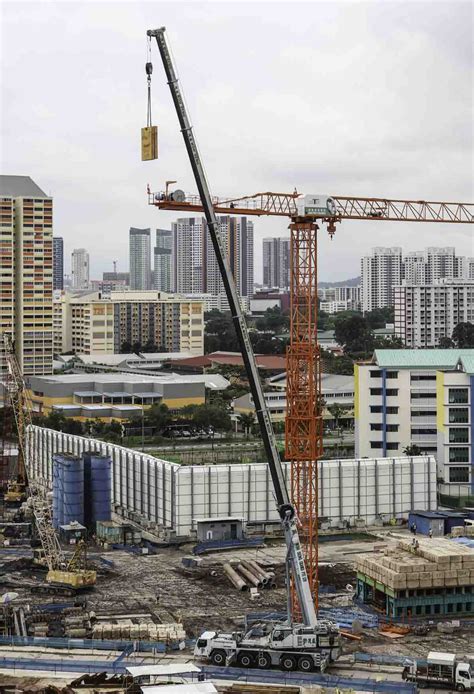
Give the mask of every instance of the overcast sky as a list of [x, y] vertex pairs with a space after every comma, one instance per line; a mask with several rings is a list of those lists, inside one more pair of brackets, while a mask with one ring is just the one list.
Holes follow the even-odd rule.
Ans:
[[[184, 191], [196, 190], [158, 52], [153, 44], [153, 121], [158, 125], [160, 158], [153, 162], [140, 162], [140, 128], [146, 124], [146, 29], [166, 25], [213, 194], [227, 196], [266, 191], [293, 191], [347, 195], [469, 202], [473, 200], [473, 3], [453, 0], [446, 2], [202, 2], [36, 2], [0, 2], [2, 33], [1, 72], [1, 173], [29, 175], [54, 199], [54, 233], [65, 238], [66, 270], [70, 268], [70, 253], [74, 247], [86, 247], [91, 255], [91, 278], [99, 278], [117, 259], [119, 270], [128, 270], [128, 227], [168, 228], [174, 216], [147, 206], [146, 185], [160, 191], [166, 179], [177, 179]], [[400, 245], [407, 251], [430, 245], [454, 245], [460, 254], [474, 255], [473, 230], [467, 225], [344, 222], [331, 242], [322, 230], [319, 263], [321, 280], [337, 280], [359, 274], [360, 256], [374, 245]], [[256, 281], [261, 279], [261, 237], [287, 234], [286, 218], [256, 219]]]

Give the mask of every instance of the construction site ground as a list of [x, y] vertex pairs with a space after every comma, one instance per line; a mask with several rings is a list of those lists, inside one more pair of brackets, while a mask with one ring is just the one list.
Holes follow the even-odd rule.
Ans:
[[[253, 612], [286, 611], [285, 573], [284, 562], [286, 550], [283, 544], [273, 544], [262, 548], [243, 549], [205, 555], [198, 568], [186, 569], [182, 563], [182, 558], [192, 556], [192, 545], [175, 548], [169, 547], [161, 549], [154, 555], [140, 555], [121, 550], [91, 551], [99, 572], [96, 589], [84, 594], [89, 609], [102, 619], [127, 618], [161, 623], [181, 622], [190, 638], [198, 636], [205, 629], [235, 630], [242, 628], [244, 615]], [[433, 624], [427, 634], [422, 636], [411, 633], [396, 639], [381, 635], [377, 629], [362, 629], [360, 641], [347, 641], [346, 652], [361, 651], [383, 654], [425, 656], [431, 650], [446, 650], [448, 641], [451, 650], [461, 655], [474, 653], [474, 620], [467, 621], [450, 634], [440, 633]], [[351, 607], [351, 593], [345, 586], [355, 586], [353, 556], [370, 551], [384, 538], [389, 543], [390, 535], [379, 535], [374, 539], [368, 536], [364, 542], [360, 538], [326, 542], [320, 544], [320, 607]], [[0, 592], [13, 591], [19, 594], [17, 601], [24, 605], [52, 602], [54, 597], [32, 594], [31, 585], [44, 580], [45, 572], [32, 565], [29, 548], [0, 551]], [[246, 559], [256, 559], [261, 565], [275, 568], [277, 589], [261, 589], [253, 601], [250, 592], [240, 592], [232, 586], [223, 571], [222, 562]], [[100, 557], [106, 558], [113, 565], [107, 566], [100, 562]]]

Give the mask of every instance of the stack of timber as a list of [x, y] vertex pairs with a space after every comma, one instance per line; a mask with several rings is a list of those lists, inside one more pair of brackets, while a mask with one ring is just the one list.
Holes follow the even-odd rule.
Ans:
[[380, 553], [375, 553], [369, 556], [365, 554], [356, 557], [356, 569], [360, 572], [396, 591], [409, 589], [432, 588], [438, 588], [474, 585], [474, 551], [470, 548], [447, 539], [435, 538], [417, 538], [418, 546], [414, 546], [412, 540], [403, 538], [398, 540], [395, 546], [386, 548]]

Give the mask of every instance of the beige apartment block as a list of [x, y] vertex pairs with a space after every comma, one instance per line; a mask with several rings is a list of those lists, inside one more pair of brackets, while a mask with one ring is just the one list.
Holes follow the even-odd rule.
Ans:
[[154, 345], [159, 352], [189, 352], [193, 354], [202, 354], [204, 333], [204, 303], [174, 294], [169, 294], [157, 291], [131, 291], [114, 291], [105, 296], [100, 292], [89, 293], [83, 296], [65, 293], [58, 295], [55, 300], [55, 353], [62, 353], [72, 351], [79, 354], [91, 354], [96, 353], [109, 354], [118, 353], [124, 350], [128, 352], [138, 344], [142, 347]]
[[[52, 291], [52, 225], [52, 200], [28, 176], [15, 176], [1, 175], [0, 180], [0, 252], [1, 256], [0, 283], [0, 332], [9, 332], [14, 340], [16, 354], [25, 376], [52, 373], [53, 343]], [[0, 349], [0, 371], [6, 368], [2, 345]]]

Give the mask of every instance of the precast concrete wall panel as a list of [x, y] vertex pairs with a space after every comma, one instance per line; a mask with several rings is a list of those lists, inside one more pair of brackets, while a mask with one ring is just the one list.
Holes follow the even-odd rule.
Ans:
[[[241, 517], [248, 522], [262, 523], [278, 520], [270, 474], [267, 464], [253, 464], [180, 466], [121, 446], [100, 441], [40, 428], [34, 426], [29, 430], [27, 442], [28, 457], [33, 476], [47, 481], [52, 487], [52, 459], [54, 454], [64, 452], [79, 456], [85, 451], [98, 451], [112, 459], [112, 503], [172, 531], [179, 535], [186, 535], [196, 528], [196, 519], [231, 516]], [[368, 524], [391, 518], [407, 517], [410, 510], [434, 510], [436, 506], [436, 463], [432, 455], [394, 458], [319, 461], [319, 515], [328, 518], [333, 527], [359, 519]], [[288, 485], [290, 481], [290, 465], [284, 462], [284, 472]]]

